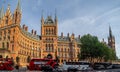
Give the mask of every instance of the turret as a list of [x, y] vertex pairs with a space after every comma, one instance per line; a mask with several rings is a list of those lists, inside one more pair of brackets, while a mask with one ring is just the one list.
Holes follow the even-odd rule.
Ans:
[[13, 15], [13, 20], [15, 24], [20, 24], [21, 20], [21, 13], [22, 15], [21, 11], [21, 7], [20, 0], [18, 0], [18, 3]]
[[58, 23], [57, 12], [55, 8], [55, 21], [54, 19], [55, 23], [56, 25]]
[[1, 17], [1, 20], [4, 15], [4, 8], [3, 5], [0, 11], [0, 19]]
[[[43, 9], [41, 14], [41, 35], [45, 34], [43, 32], [45, 31], [43, 30], [43, 25], [44, 25]], [[43, 32], [42, 31], [43, 31]]]
[[108, 46], [114, 50], [115, 52], [115, 38], [112, 34], [112, 31], [110, 25], [109, 27], [109, 33], [108, 42]]
[[41, 24], [44, 24], [43, 12], [43, 11], [42, 9], [41, 20]]
[[8, 6], [7, 10], [5, 14], [5, 24], [7, 25], [12, 24], [12, 15], [10, 9], [10, 4], [8, 4]]
[[2, 8], [0, 10], [0, 23], [1, 25], [3, 21], [4, 11], [4, 7], [2, 5]]
[[57, 28], [56, 32], [56, 35], [58, 35], [58, 21], [57, 14], [57, 10], [55, 8], [55, 17], [54, 21], [56, 25], [56, 30]]

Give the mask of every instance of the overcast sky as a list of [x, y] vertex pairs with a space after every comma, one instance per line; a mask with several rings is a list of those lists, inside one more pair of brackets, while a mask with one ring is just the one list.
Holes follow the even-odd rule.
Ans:
[[[21, 0], [22, 18], [22, 20], [21, 25], [26, 24], [28, 27], [29, 31], [33, 30], [31, 29], [37, 30], [37, 34], [41, 35], [40, 34], [40, 28], [41, 24], [40, 22], [42, 11], [43, 9], [43, 15], [45, 19], [48, 15], [50, 15], [54, 18], [55, 13], [55, 9], [57, 10], [58, 24], [58, 31], [59, 35], [63, 32], [65, 36], [69, 33], [71, 34], [74, 33], [76, 37], [77, 36], [80, 35], [82, 36], [89, 33], [89, 34], [94, 35], [98, 37], [101, 42], [103, 37], [107, 43], [107, 40], [109, 32], [109, 25], [111, 26], [112, 32], [115, 37], [116, 41], [116, 49], [117, 55], [120, 59], [120, 29], [119, 31], [120, 25], [120, 0]], [[0, 0], [0, 9], [3, 5], [4, 6], [5, 11], [9, 3], [10, 4], [10, 8], [12, 13], [13, 13], [16, 7], [18, 0]]]

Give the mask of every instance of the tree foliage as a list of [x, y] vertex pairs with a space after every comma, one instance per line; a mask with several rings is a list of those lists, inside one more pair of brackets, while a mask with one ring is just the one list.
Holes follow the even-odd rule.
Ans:
[[79, 59], [90, 59], [88, 60], [93, 61], [95, 59], [108, 61], [109, 60], [114, 60], [116, 58], [115, 51], [114, 53], [113, 49], [110, 48], [105, 44], [99, 41], [97, 37], [95, 36], [93, 36], [89, 34], [82, 36], [80, 40], [82, 45], [81, 46], [81, 53], [78, 55]]

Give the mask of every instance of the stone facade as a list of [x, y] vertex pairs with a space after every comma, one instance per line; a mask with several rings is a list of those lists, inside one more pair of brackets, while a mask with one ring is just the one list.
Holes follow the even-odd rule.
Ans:
[[44, 58], [49, 54], [51, 54], [53, 57], [54, 60], [57, 56], [60, 60], [60, 62], [61, 64], [64, 60], [69, 61], [78, 61], [78, 60], [77, 56], [79, 52], [80, 54], [80, 41], [79, 43], [80, 36], [76, 37], [73, 33], [70, 37], [69, 32], [67, 36], [64, 36], [62, 32], [60, 37], [59, 35], [58, 37], [58, 20], [56, 14], [54, 20], [53, 20], [51, 16], [48, 16], [47, 19], [44, 19], [43, 15], [41, 18], [41, 35], [37, 35], [37, 32], [32, 29], [31, 32], [28, 32], [28, 26], [25, 25], [21, 26], [21, 19], [22, 15], [20, 3], [20, 0], [18, 0], [18, 3], [16, 8], [14, 12], [15, 13], [11, 13], [9, 4], [5, 13], [3, 6], [0, 10], [0, 55], [3, 55], [3, 57], [10, 56], [8, 57], [13, 57], [13, 58], [15, 61], [17, 56], [20, 57], [20, 64], [22, 65], [26, 65], [27, 61], [27, 57], [30, 56], [32, 58]]

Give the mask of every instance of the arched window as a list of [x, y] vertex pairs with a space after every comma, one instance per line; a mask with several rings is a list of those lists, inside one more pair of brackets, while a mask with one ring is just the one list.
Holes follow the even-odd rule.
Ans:
[[7, 50], [9, 47], [9, 43], [7, 41]]
[[12, 45], [12, 51], [14, 51], [14, 45]]
[[13, 35], [13, 39], [14, 41], [14, 37]]
[[2, 46], [3, 49], [5, 46], [3, 41]]
[[48, 45], [46, 43], [46, 51], [48, 51]]
[[54, 51], [54, 47], [52, 43], [52, 51]]
[[65, 47], [65, 51], [66, 53], [66, 49]]
[[11, 30], [8, 30], [8, 34], [12, 33], [11, 32]]
[[9, 41], [10, 40], [10, 36], [8, 36]]
[[50, 27], [48, 33], [49, 31], [49, 36], [50, 34]]
[[50, 37], [48, 40], [50, 41]]
[[53, 51], [53, 44], [51, 44], [50, 49], [50, 51]]
[[46, 42], [48, 40], [46, 37]]
[[15, 34], [15, 29], [13, 31]]
[[4, 34], [6, 37], [6, 30], [4, 30]]
[[60, 52], [60, 48], [58, 48], [58, 52]]
[[54, 30], [52, 28], [52, 34], [54, 34]]
[[48, 35], [48, 29], [46, 27], [46, 35]]
[[49, 50], [50, 52], [50, 47], [51, 47], [49, 43]]
[[4, 23], [8, 24], [8, 16], [6, 16], [6, 22]]

